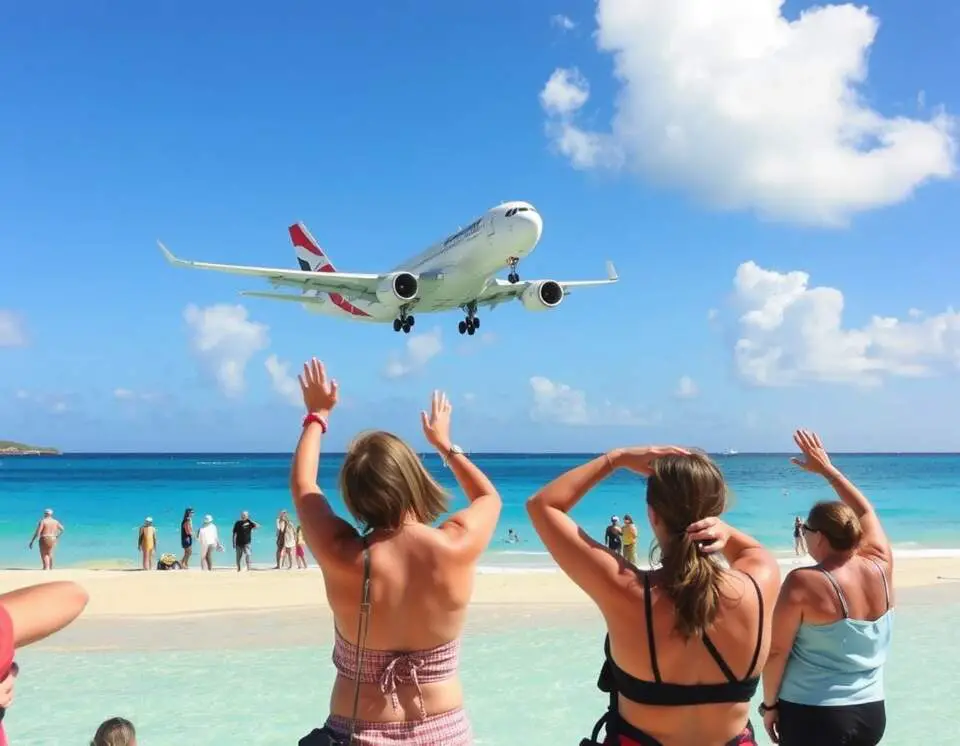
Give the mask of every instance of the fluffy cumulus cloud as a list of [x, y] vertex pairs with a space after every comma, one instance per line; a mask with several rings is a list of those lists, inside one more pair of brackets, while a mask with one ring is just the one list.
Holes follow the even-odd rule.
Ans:
[[384, 370], [384, 376], [388, 378], [401, 378], [418, 372], [424, 368], [430, 360], [440, 353], [442, 349], [441, 329], [437, 327], [429, 332], [410, 336], [406, 341], [405, 348], [401, 354], [395, 354], [390, 357]]
[[5, 310], [0, 310], [0, 347], [16, 347], [26, 344], [26, 335], [21, 317], [17, 314], [11, 311]]
[[751, 261], [739, 265], [734, 282], [734, 302], [737, 312], [737, 340], [735, 346], [735, 360], [738, 373], [749, 383], [762, 386], [780, 386], [812, 381], [825, 381], [848, 384], [878, 385], [888, 376], [918, 377], [932, 375], [947, 369], [960, 369], [960, 313], [951, 309], [929, 316], [912, 308], [907, 319], [875, 316], [861, 328], [845, 328], [843, 322], [844, 298], [839, 288], [810, 286], [810, 275], [802, 271], [780, 272], [764, 269]]
[[288, 364], [280, 360], [274, 353], [267, 357], [264, 363], [274, 391], [283, 399], [292, 405], [299, 407], [303, 405], [303, 400], [299, 382], [295, 376], [290, 373]]
[[937, 108], [926, 118], [886, 116], [869, 106], [860, 92], [867, 78], [867, 56], [879, 26], [866, 7], [849, 4], [812, 7], [790, 22], [782, 14], [782, 0], [598, 0], [596, 39], [600, 50], [613, 56], [619, 92], [610, 129], [600, 132], [580, 127], [575, 116], [590, 97], [587, 82], [575, 70], [555, 70], [540, 95], [548, 116], [547, 130], [560, 152], [578, 168], [624, 168], [692, 194], [720, 209], [752, 209], [767, 217], [821, 225], [842, 225], [855, 213], [901, 202], [928, 180], [949, 177], [956, 171], [955, 119]]
[[675, 389], [674, 394], [677, 398], [684, 399], [691, 399], [699, 396], [699, 389], [696, 383], [690, 376], [684, 375], [679, 380]]
[[585, 392], [563, 383], [553, 381], [543, 376], [535, 376], [530, 378], [532, 397], [530, 415], [533, 421], [575, 426], [643, 425], [650, 424], [657, 418], [644, 415], [627, 407], [617, 405], [608, 400], [598, 404], [589, 402]]
[[576, 23], [569, 17], [563, 14], [555, 14], [550, 17], [550, 21], [551, 25], [564, 31], [571, 31], [576, 28]]
[[240, 305], [221, 304], [202, 308], [192, 304], [184, 310], [184, 317], [191, 329], [191, 345], [195, 353], [209, 373], [214, 377], [220, 390], [227, 396], [236, 397], [244, 391], [246, 366], [254, 355], [269, 345], [269, 331], [267, 325], [249, 320], [246, 308]]

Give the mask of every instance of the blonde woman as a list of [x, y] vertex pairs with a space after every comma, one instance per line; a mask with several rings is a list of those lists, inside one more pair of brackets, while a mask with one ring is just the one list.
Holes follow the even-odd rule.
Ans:
[[291, 469], [291, 491], [306, 541], [322, 572], [335, 627], [333, 661], [337, 670], [326, 724], [300, 740], [301, 746], [330, 743], [334, 739], [353, 744], [409, 743], [419, 746], [468, 746], [473, 740], [458, 672], [460, 643], [478, 560], [492, 539], [501, 509], [501, 499], [492, 483], [452, 440], [450, 432], [452, 407], [445, 395], [435, 392], [429, 413], [421, 413], [423, 434], [453, 473], [469, 504], [434, 528], [433, 523], [448, 510], [448, 496], [423, 465], [415, 450], [397, 436], [379, 430], [361, 435], [351, 443], [340, 471], [340, 493], [348, 511], [362, 529], [336, 515], [317, 483], [320, 445], [339, 399], [337, 382], [328, 379], [323, 366], [316, 358], [305, 366], [300, 381], [307, 413]]
[[637, 565], [637, 550], [638, 530], [637, 526], [634, 522], [631, 515], [628, 513], [624, 515], [624, 522], [622, 534], [623, 558], [632, 565]]

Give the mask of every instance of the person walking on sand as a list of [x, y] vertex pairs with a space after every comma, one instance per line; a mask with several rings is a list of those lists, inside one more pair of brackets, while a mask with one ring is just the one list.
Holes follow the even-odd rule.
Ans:
[[637, 559], [636, 546], [638, 538], [638, 529], [630, 514], [625, 514], [622, 535], [623, 557], [632, 565], [636, 565]]
[[803, 522], [800, 516], [796, 516], [794, 524], [794, 533], [793, 531], [795, 555], [800, 556], [806, 555], [808, 552], [804, 535], [802, 530]]
[[304, 537], [302, 527], [301, 525], [296, 525], [296, 548], [295, 552], [297, 565], [298, 569], [307, 569], [308, 566], [305, 554], [306, 543]]
[[194, 511], [191, 507], [187, 507], [184, 513], [180, 528], [181, 543], [184, 553], [181, 562], [182, 569], [189, 569], [189, 561], [192, 555], [193, 533], [192, 519]]
[[213, 569], [213, 560], [214, 552], [223, 551], [223, 547], [220, 541], [217, 526], [214, 524], [212, 516], [208, 514], [204, 516], [203, 523], [197, 534], [197, 539], [200, 545], [201, 557], [201, 570], [205, 570], [209, 571]]
[[46, 508], [27, 547], [32, 548], [34, 543], [38, 542], [40, 556], [43, 570], [52, 570], [54, 566], [54, 552], [59, 539], [65, 528], [58, 520], [54, 518], [52, 509]]
[[232, 534], [232, 545], [235, 551], [237, 572], [241, 571], [242, 564], [245, 564], [247, 570], [250, 571], [252, 562], [251, 557], [252, 532], [261, 525], [251, 520], [247, 511], [243, 511], [240, 515], [240, 519], [234, 523]]
[[801, 429], [793, 437], [803, 457], [790, 460], [800, 468], [824, 478], [835, 491], [840, 500], [815, 503], [802, 526], [808, 550], [817, 565], [792, 570], [785, 579], [774, 610], [771, 652], [763, 674], [763, 702], [760, 709], [770, 739], [782, 746], [874, 746], [881, 741], [886, 728], [884, 669], [892, 638], [894, 621], [893, 552], [874, 506], [831, 461], [818, 435]]
[[153, 569], [154, 558], [156, 549], [156, 531], [152, 518], [147, 516], [139, 530], [138, 537], [138, 548], [141, 552], [142, 558], [142, 570], [148, 570]]
[[305, 366], [300, 381], [306, 412], [291, 471], [291, 491], [307, 542], [321, 569], [334, 624], [333, 659], [337, 674], [330, 700], [330, 714], [322, 729], [316, 729], [300, 743], [416, 744], [420, 746], [469, 746], [473, 739], [459, 674], [460, 642], [473, 589], [477, 562], [492, 540], [503, 502], [493, 485], [450, 436], [451, 406], [445, 394], [435, 392], [429, 413], [421, 412], [423, 434], [451, 470], [469, 504], [436, 527], [431, 524], [448, 511], [449, 497], [408, 444], [393, 434], [377, 430], [357, 436], [349, 446], [339, 474], [340, 495], [353, 520], [363, 529], [337, 516], [317, 482], [321, 441], [338, 401], [338, 384], [328, 378], [322, 364], [314, 359]]

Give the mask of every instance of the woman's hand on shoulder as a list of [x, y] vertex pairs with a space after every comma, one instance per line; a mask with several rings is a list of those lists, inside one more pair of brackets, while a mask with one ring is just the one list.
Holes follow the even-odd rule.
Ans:
[[313, 358], [303, 366], [303, 373], [298, 377], [305, 407], [308, 413], [326, 414], [333, 410], [338, 402], [339, 393], [337, 380], [328, 379], [323, 363], [316, 358]]
[[652, 472], [652, 463], [661, 457], [675, 455], [690, 455], [690, 450], [675, 446], [651, 446], [636, 446], [616, 449], [610, 453], [611, 462], [617, 467], [624, 468], [642, 475], [647, 476]]
[[433, 447], [439, 450], [449, 450], [452, 441], [450, 436], [452, 405], [444, 392], [434, 391], [431, 402], [431, 412], [421, 411], [421, 421], [425, 438]]

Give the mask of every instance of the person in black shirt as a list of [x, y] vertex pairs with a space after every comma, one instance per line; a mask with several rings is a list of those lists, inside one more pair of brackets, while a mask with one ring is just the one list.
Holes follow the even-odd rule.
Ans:
[[259, 528], [259, 524], [251, 520], [247, 511], [243, 511], [240, 516], [240, 520], [236, 521], [233, 528], [232, 541], [236, 554], [236, 563], [238, 572], [241, 570], [242, 560], [245, 560], [246, 567], [248, 571], [251, 569], [251, 552], [252, 534], [253, 530]]
[[620, 526], [618, 516], [615, 515], [611, 517], [611, 523], [606, 527], [605, 538], [605, 542], [607, 547], [619, 555], [622, 550], [622, 527]]
[[189, 568], [189, 563], [192, 553], [192, 548], [193, 534], [192, 523], [193, 509], [189, 507], [185, 509], [180, 529], [181, 533], [181, 545], [184, 551], [183, 557], [181, 561], [181, 566], [184, 570]]

